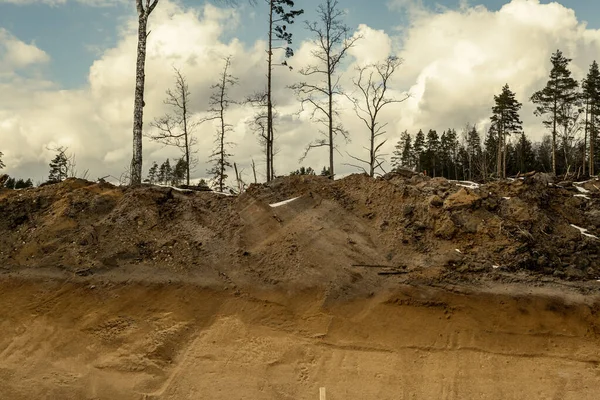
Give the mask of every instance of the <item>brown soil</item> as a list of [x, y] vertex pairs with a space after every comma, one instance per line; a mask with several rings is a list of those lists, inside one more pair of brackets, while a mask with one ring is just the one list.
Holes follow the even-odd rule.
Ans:
[[[581, 183], [585, 193], [568, 182], [549, 182], [542, 174], [511, 182], [495, 182], [472, 190], [442, 179], [391, 175], [378, 179], [356, 175], [334, 182], [318, 177], [290, 177], [251, 187], [241, 197], [230, 197], [210, 192], [185, 192], [150, 186], [128, 189], [72, 179], [59, 184], [18, 191], [0, 190], [0, 342], [0, 399], [317, 399], [320, 387], [327, 387], [327, 399], [595, 399], [600, 388], [600, 240], [583, 235], [573, 224], [600, 238], [600, 182]], [[299, 199], [274, 208], [268, 205], [295, 197]]]

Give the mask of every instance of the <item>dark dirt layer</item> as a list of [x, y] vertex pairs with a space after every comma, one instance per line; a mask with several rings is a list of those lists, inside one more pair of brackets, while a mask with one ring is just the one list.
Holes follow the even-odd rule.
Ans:
[[[279, 178], [268, 184], [253, 185], [241, 196], [226, 196], [211, 192], [183, 192], [168, 188], [144, 185], [136, 188], [123, 188], [73, 179], [58, 184], [18, 191], [0, 190], [0, 272], [44, 275], [110, 276], [115, 279], [188, 280], [232, 288], [249, 285], [292, 285], [296, 287], [329, 286], [334, 292], [344, 295], [367, 293], [389, 284], [414, 281], [434, 283], [465, 280], [521, 280], [538, 281], [547, 275], [556, 280], [595, 281], [600, 278], [600, 240], [584, 235], [570, 224], [589, 230], [590, 235], [600, 236], [600, 182], [592, 181], [577, 185], [568, 182], [554, 183], [543, 175], [468, 188], [442, 178], [390, 174], [378, 179], [356, 174], [333, 182], [321, 177], [301, 176]], [[268, 205], [295, 197], [299, 198], [278, 208]]]

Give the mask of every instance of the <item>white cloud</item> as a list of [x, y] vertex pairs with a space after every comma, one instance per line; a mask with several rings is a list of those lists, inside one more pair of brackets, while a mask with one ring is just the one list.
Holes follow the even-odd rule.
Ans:
[[21, 41], [12, 35], [4, 28], [0, 28], [0, 74], [9, 72], [36, 64], [44, 63], [48, 62], [50, 58], [47, 53], [37, 47], [34, 43], [28, 44]]
[[[44, 4], [52, 6], [57, 6], [66, 4], [69, 0], [0, 0], [0, 4], [5, 3], [19, 5]], [[128, 0], [71, 0], [79, 3], [97, 7], [106, 7], [113, 6], [119, 4], [126, 4]]]
[[[343, 82], [348, 89], [355, 65], [380, 60], [392, 51], [405, 60], [394, 80], [395, 94], [410, 90], [412, 96], [407, 102], [391, 106], [381, 116], [383, 122], [389, 122], [385, 152], [389, 153], [402, 130], [461, 128], [468, 122], [485, 124], [489, 117], [494, 96], [507, 82], [525, 105], [521, 113], [526, 131], [537, 139], [544, 133], [540, 121], [534, 117], [528, 99], [533, 92], [544, 85], [549, 71], [549, 57], [558, 47], [574, 59], [572, 68], [576, 78], [581, 79], [600, 48], [600, 32], [586, 28], [569, 9], [556, 3], [541, 4], [536, 0], [514, 0], [495, 13], [481, 6], [470, 7], [464, 4], [457, 10], [429, 11], [417, 3], [410, 2], [410, 25], [402, 29], [402, 39], [361, 24], [358, 30], [365, 38], [351, 50], [345, 66]], [[131, 155], [132, 117], [137, 34], [137, 19], [133, 15], [121, 29], [117, 44], [100, 55], [90, 68], [87, 87], [80, 90], [58, 90], [52, 82], [11, 74], [7, 82], [0, 81], [0, 143], [9, 174], [43, 180], [52, 154], [45, 148], [55, 145], [67, 145], [76, 154], [81, 171], [90, 169], [90, 178], [106, 175], [119, 176], [129, 163]], [[231, 95], [239, 100], [265, 87], [265, 41], [259, 41], [248, 47], [238, 40], [223, 42], [225, 29], [233, 29], [247, 18], [233, 11], [206, 6], [199, 11], [184, 8], [176, 3], [162, 0], [150, 18], [146, 76], [145, 130], [153, 119], [166, 111], [162, 101], [173, 80], [172, 66], [180, 67], [188, 79], [192, 96], [192, 110], [198, 117], [206, 110], [211, 87], [222, 69], [222, 56], [233, 55], [232, 71], [241, 81]], [[301, 79], [297, 71], [311, 61], [311, 44], [298, 43], [297, 55], [289, 62], [295, 69], [274, 68], [275, 101], [279, 104], [277, 173], [283, 174], [299, 167], [298, 160], [307, 144], [317, 137], [319, 126], [295, 115], [300, 106], [287, 86]], [[245, 124], [253, 112], [249, 107], [237, 106], [228, 115], [235, 128], [232, 137], [234, 159], [250, 178], [250, 159], [260, 162], [263, 157], [255, 136]], [[28, 50], [4, 53], [0, 66], [31, 67], [47, 61], [49, 56], [34, 45], [20, 42], [5, 31], [1, 31], [0, 46]], [[366, 130], [343, 100], [342, 120], [353, 137], [349, 146], [338, 140], [343, 158], [336, 156], [336, 167], [341, 174], [354, 170], [342, 164], [348, 161], [346, 151], [359, 156], [366, 144]], [[205, 176], [206, 162], [213, 145], [214, 126], [206, 123], [197, 129], [199, 166], [194, 176]], [[162, 147], [144, 139], [145, 171], [151, 162], [180, 156], [176, 149]], [[317, 149], [303, 163], [319, 170], [327, 163], [326, 151]]]

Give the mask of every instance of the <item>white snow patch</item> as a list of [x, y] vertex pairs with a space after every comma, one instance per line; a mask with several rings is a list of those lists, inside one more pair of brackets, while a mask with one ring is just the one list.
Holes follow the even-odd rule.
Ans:
[[455, 251], [461, 254], [463, 253], [458, 249], [455, 249]]
[[512, 198], [510, 197], [503, 197], [504, 200], [509, 200]]
[[274, 207], [273, 208], [281, 206], [289, 203], [299, 198], [300, 197], [297, 197], [290, 199], [280, 202], [272, 204], [270, 204], [270, 207]]
[[586, 194], [590, 193], [590, 191], [584, 188], [579, 186], [575, 186], [576, 189], [580, 192]]
[[225, 192], [213, 191], [213, 193], [225, 196], [235, 196], [235, 194], [227, 193]]
[[164, 187], [166, 188], [170, 188], [176, 191], [183, 192], [193, 192], [193, 190], [187, 189], [183, 189], [168, 185], [157, 184], [156, 186]]
[[495, 265], [491, 266], [495, 269], [499, 269], [501, 267], [497, 265]]
[[579, 197], [584, 198], [590, 200], [592, 199], [588, 196], [584, 194], [575, 194], [574, 197]]
[[474, 182], [468, 181], [459, 181], [451, 180], [449, 181], [457, 184], [457, 186], [459, 186], [471, 189], [477, 189], [481, 186], [479, 184]]
[[581, 232], [581, 234], [587, 237], [593, 238], [595, 239], [599, 239], [597, 236], [587, 233], [588, 230], [577, 226], [573, 224], [569, 224], [573, 227], [577, 229]]

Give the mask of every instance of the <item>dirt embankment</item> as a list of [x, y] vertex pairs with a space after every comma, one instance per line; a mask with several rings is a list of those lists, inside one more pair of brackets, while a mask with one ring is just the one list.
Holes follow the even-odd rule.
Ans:
[[123, 188], [77, 180], [21, 191], [0, 191], [0, 399], [315, 399], [321, 386], [327, 388], [327, 399], [595, 399], [600, 388], [600, 227], [600, 182], [552, 182], [542, 175], [484, 186], [393, 174], [377, 180], [357, 175], [333, 182], [319, 177], [290, 177], [252, 186], [239, 198], [208, 192], [185, 192], [158, 187]]
[[234, 296], [223, 290], [214, 291], [183, 284], [84, 284], [0, 279], [0, 397], [13, 400], [50, 399], [140, 400], [145, 399], [282, 399], [309, 400], [318, 398], [319, 387], [326, 387], [328, 399], [570, 399], [575, 400], [596, 399], [600, 386], [600, 304], [581, 294], [498, 287], [488, 293], [401, 285], [394, 290], [366, 298], [343, 301], [330, 300], [324, 291], [278, 292], [274, 290]]
[[[600, 183], [593, 181], [575, 185], [569, 183], [553, 184], [539, 177], [479, 186], [417, 176], [409, 178], [391, 174], [380, 180], [355, 175], [333, 182], [320, 177], [288, 177], [263, 185], [253, 185], [240, 197], [230, 197], [210, 192], [182, 192], [167, 188], [145, 186], [129, 189], [77, 180], [30, 190], [0, 192], [0, 264], [5, 271], [65, 272], [82, 276], [104, 274], [136, 274], [153, 279], [176, 279], [196, 277], [203, 282], [232, 285], [248, 283], [269, 285], [286, 284], [312, 286], [335, 282], [338, 288], [347, 285], [365, 288], [365, 265], [387, 266], [398, 273], [407, 272], [414, 278], [459, 278], [471, 273], [469, 279], [493, 278], [522, 271], [569, 280], [595, 280], [600, 278]], [[269, 205], [293, 198], [298, 198], [277, 208]], [[380, 279], [366, 281], [371, 289], [380, 285]]]

